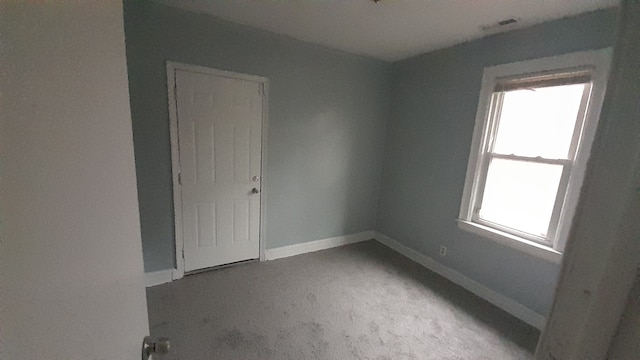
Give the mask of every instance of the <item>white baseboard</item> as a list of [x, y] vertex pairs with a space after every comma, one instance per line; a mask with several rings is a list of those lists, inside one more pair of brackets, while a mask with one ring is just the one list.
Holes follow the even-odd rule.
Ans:
[[374, 239], [376, 236], [376, 231], [367, 231], [359, 233], [347, 235], [312, 241], [304, 243], [270, 249], [265, 250], [265, 260], [273, 260], [297, 255], [336, 247], [351, 244], [362, 241]]
[[170, 282], [174, 280], [173, 273], [174, 269], [167, 269], [153, 272], [145, 273], [145, 286], [148, 287], [154, 286]]
[[462, 274], [414, 250], [383, 234], [376, 233], [375, 239], [383, 244], [434, 272], [444, 277], [505, 311], [538, 329], [542, 330], [546, 322], [546, 318], [540, 314], [528, 308], [514, 300], [501, 294]]

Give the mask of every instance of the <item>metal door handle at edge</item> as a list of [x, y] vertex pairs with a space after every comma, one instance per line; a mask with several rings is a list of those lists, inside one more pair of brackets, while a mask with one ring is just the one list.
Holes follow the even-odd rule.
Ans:
[[170, 348], [170, 343], [168, 338], [162, 338], [154, 339], [147, 335], [143, 340], [142, 349], [141, 360], [148, 360], [152, 354], [165, 354], [169, 352]]
[[256, 188], [254, 188], [250, 191], [254, 194], [258, 194], [260, 191]]

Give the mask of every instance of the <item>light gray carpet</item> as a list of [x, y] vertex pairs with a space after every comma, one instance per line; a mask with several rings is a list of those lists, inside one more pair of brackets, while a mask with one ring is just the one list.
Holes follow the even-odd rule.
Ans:
[[267, 359], [333, 359], [340, 360], [363, 359], [489, 359], [493, 360], [532, 359], [539, 331], [373, 240], [352, 245], [263, 263], [253, 262], [190, 276], [175, 282], [147, 289], [151, 334], [156, 337], [167, 336], [171, 339], [173, 353], [161, 359], [202, 360]]

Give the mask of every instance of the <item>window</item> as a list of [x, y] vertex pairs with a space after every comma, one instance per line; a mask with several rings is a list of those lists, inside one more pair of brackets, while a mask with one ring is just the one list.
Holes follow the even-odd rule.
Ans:
[[462, 228], [540, 257], [559, 262], [574, 213], [603, 99], [611, 51], [606, 49], [485, 68], [465, 186], [458, 223]]

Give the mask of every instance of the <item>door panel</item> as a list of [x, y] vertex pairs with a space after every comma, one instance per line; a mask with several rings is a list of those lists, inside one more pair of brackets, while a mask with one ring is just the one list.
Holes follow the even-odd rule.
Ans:
[[262, 104], [263, 99], [260, 83], [251, 81], [180, 70], [176, 70], [176, 96], [180, 168], [181, 172], [182, 227], [184, 243], [185, 272], [259, 257], [260, 194], [251, 192], [253, 188], [260, 189]]
[[140, 360], [142, 339], [149, 333], [145, 289], [128, 81], [122, 1], [54, 1], [48, 2], [2, 2], [0, 8], [2, 47], [0, 52], [2, 101], [0, 108], [0, 159], [1, 165], [0, 198], [0, 359], [45, 359], [49, 360], [90, 359]]

